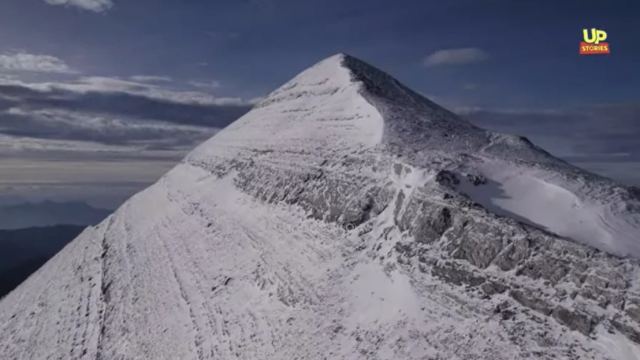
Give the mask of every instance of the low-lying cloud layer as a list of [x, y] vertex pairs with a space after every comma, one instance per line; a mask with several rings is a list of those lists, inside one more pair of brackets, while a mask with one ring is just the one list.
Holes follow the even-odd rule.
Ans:
[[40, 200], [44, 198], [86, 200], [93, 200], [95, 205], [111, 207], [154, 180], [173, 165], [189, 150], [248, 111], [252, 103], [238, 98], [217, 97], [205, 92], [177, 87], [169, 78], [156, 76], [139, 76], [130, 78], [82, 77], [68, 82], [26, 83], [10, 77], [0, 78], [0, 169], [0, 203], [13, 199]]
[[63, 140], [92, 142], [109, 145], [129, 145], [141, 150], [157, 149], [180, 150], [191, 147], [248, 111], [250, 104], [236, 98], [221, 98], [195, 91], [178, 91], [144, 83], [112, 78], [88, 77], [66, 83], [44, 83], [30, 84], [13, 81], [0, 81], [0, 133], [5, 135], [4, 142], [16, 141], [23, 142], [18, 138], [32, 138], [44, 140]]

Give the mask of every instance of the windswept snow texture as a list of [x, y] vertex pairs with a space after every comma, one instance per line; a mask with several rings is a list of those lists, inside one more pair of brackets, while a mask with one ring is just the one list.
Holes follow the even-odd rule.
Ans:
[[373, 146], [381, 142], [383, 133], [383, 119], [376, 109], [361, 96], [362, 83], [352, 81], [350, 69], [337, 65], [339, 58], [326, 60], [303, 72], [273, 92], [252, 111], [227, 127], [214, 141], [209, 141], [195, 153], [221, 153], [225, 150], [232, 151], [239, 146], [251, 145], [255, 149], [279, 150], [284, 149], [292, 150], [305, 149], [310, 151], [331, 148], [337, 150], [351, 149], [355, 146]]
[[464, 193], [496, 214], [513, 217], [527, 223], [576, 241], [617, 255], [640, 257], [640, 228], [637, 215], [629, 214], [625, 216], [624, 212], [615, 212], [616, 204], [606, 203], [581, 195], [579, 189], [563, 180], [551, 178], [556, 174], [550, 174], [544, 171], [521, 166], [516, 166], [500, 161], [486, 163], [479, 167], [481, 174], [487, 179], [487, 183], [479, 186], [472, 184], [469, 180], [463, 181], [459, 189]]
[[[474, 126], [410, 90], [388, 75], [352, 57], [334, 56], [303, 72], [274, 92], [256, 108], [196, 150], [190, 158], [196, 158], [202, 154], [231, 154], [239, 147], [249, 143], [254, 151], [278, 151], [284, 148], [293, 151], [323, 152], [328, 149], [343, 150], [380, 145], [399, 147], [401, 152], [425, 153], [426, 159], [431, 159], [434, 152], [451, 153], [461, 152], [476, 156], [475, 162], [467, 162], [467, 166], [480, 165], [470, 171], [491, 178], [493, 187], [462, 190], [478, 202], [501, 215], [513, 215], [518, 219], [584, 244], [621, 256], [640, 257], [640, 215], [638, 199], [623, 199], [624, 190], [602, 179], [598, 179], [552, 157], [526, 140], [513, 136], [490, 133]], [[528, 161], [524, 166], [516, 166], [520, 161]]]
[[[315, 65], [276, 90], [250, 112], [206, 142], [152, 186], [133, 197], [105, 221], [86, 230], [0, 303], [0, 353], [3, 359], [573, 359], [640, 359], [640, 264], [637, 244], [639, 201], [629, 190], [565, 164], [520, 137], [489, 133], [470, 124], [406, 88], [386, 74], [355, 58], [338, 54]], [[631, 257], [623, 258], [599, 251], [593, 247]]]

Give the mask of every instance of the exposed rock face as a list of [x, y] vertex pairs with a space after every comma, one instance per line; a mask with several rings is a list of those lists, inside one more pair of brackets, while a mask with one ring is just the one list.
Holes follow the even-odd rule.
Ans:
[[[404, 87], [388, 75], [352, 57], [340, 55], [321, 62], [273, 92], [251, 112], [202, 145], [152, 187], [135, 196], [105, 222], [85, 232], [29, 280], [0, 303], [0, 348], [10, 358], [153, 359], [442, 359], [621, 359], [640, 348], [640, 263], [636, 258], [615, 256], [585, 244], [593, 238], [557, 236], [550, 222], [537, 223], [518, 207], [489, 208], [484, 194], [499, 205], [512, 199], [504, 194], [478, 191], [484, 189], [514, 190], [484, 167], [495, 163], [525, 175], [561, 197], [625, 215], [623, 223], [610, 222], [609, 244], [594, 243], [603, 248], [623, 242], [623, 252], [635, 253], [635, 246], [619, 230], [634, 225], [636, 203], [630, 191], [565, 164], [520, 137], [489, 133], [468, 123]], [[601, 202], [610, 197], [621, 203], [619, 208]]]

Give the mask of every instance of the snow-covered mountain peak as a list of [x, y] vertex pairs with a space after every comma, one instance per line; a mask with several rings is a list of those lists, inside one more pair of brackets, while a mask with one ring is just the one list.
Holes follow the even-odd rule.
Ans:
[[[640, 213], [636, 210], [629, 212], [626, 208], [634, 209], [637, 203], [628, 196], [628, 191], [605, 179], [596, 177], [555, 158], [523, 137], [513, 135], [493, 133], [477, 127], [408, 88], [383, 71], [350, 55], [337, 54], [319, 62], [300, 73], [270, 94], [251, 111], [199, 147], [187, 157], [186, 162], [194, 164], [212, 164], [222, 159], [255, 162], [258, 158], [279, 158], [281, 153], [305, 155], [307, 165], [322, 164], [358, 153], [358, 162], [367, 157], [402, 157], [405, 164], [434, 173], [445, 171], [484, 177], [493, 185], [465, 188], [464, 181], [454, 189], [495, 213], [512, 217], [557, 234], [617, 255], [640, 257], [640, 245], [636, 233], [640, 227]], [[377, 168], [371, 173], [382, 182], [386, 175]], [[353, 166], [342, 170], [357, 173], [368, 171]], [[547, 209], [563, 209], [561, 218]]]
[[206, 157], [210, 154], [222, 152], [234, 153], [247, 147], [261, 151], [281, 150], [329, 153], [402, 145], [400, 151], [415, 151], [428, 149], [444, 152], [473, 152], [486, 145], [489, 137], [487, 133], [406, 87], [386, 73], [350, 55], [336, 54], [323, 60], [303, 71], [267, 96], [248, 113], [191, 154], [191, 158]]
[[637, 196], [605, 179], [597, 178], [552, 157], [520, 137], [489, 133], [474, 126], [405, 87], [385, 73], [348, 55], [339, 54], [317, 63], [273, 92], [250, 112], [200, 146], [159, 181], [133, 197], [99, 226], [89, 228], [0, 303], [0, 347], [6, 359], [327, 359], [592, 359], [637, 359], [640, 352], [640, 207]]
[[381, 143], [384, 129], [384, 122], [379, 111], [361, 95], [362, 85], [355, 80], [350, 70], [344, 66], [345, 55], [339, 54], [323, 60], [299, 74], [271, 93], [251, 111], [228, 127], [213, 139], [199, 148], [195, 153], [204, 155], [217, 152], [208, 146], [223, 147], [233, 152], [244, 145], [265, 151], [276, 149], [287, 149], [291, 151], [331, 151], [372, 147]]

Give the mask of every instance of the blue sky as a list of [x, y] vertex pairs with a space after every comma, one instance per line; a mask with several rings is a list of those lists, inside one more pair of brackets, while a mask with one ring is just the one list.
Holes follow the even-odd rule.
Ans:
[[[225, 91], [236, 96], [260, 96], [298, 71], [331, 54], [344, 51], [378, 65], [419, 91], [432, 92], [487, 106], [520, 106], [581, 105], [586, 102], [635, 101], [640, 83], [640, 71], [633, 71], [633, 64], [640, 59], [640, 49], [636, 46], [640, 37], [640, 4], [633, 1], [397, 1], [392, 5], [387, 1], [303, 1], [283, 0], [229, 1], [113, 0], [113, 7], [98, 13], [70, 6], [50, 6], [43, 0], [4, 0], [0, 6], [0, 42], [4, 50], [21, 50], [55, 56], [87, 74], [109, 76], [134, 75], [144, 73], [168, 75], [178, 79], [214, 79], [225, 84]], [[475, 66], [424, 68], [422, 58], [440, 48], [481, 48], [490, 55], [489, 60]], [[595, 27], [607, 29], [614, 56], [602, 57], [581, 57], [576, 54], [582, 27]], [[475, 82], [483, 91], [469, 95], [463, 85]]]
[[[526, 135], [555, 154], [626, 183], [640, 184], [640, 71], [637, 65], [640, 61], [640, 4], [636, 1], [478, 1], [357, 1], [249, 0], [245, 1], [167, 0], [5, 0], [0, 3], [0, 149], [4, 176], [0, 174], [0, 197], [19, 199], [29, 194], [44, 197], [72, 197], [103, 203], [122, 198], [153, 180], [193, 146], [248, 109], [253, 102], [316, 61], [338, 52], [347, 52], [385, 70], [414, 89], [485, 127]], [[598, 27], [608, 31], [612, 54], [608, 56], [578, 56], [578, 47], [583, 27]], [[58, 171], [75, 168], [73, 180]]]

